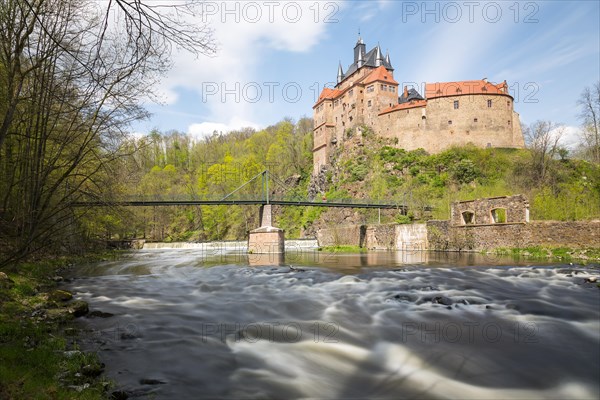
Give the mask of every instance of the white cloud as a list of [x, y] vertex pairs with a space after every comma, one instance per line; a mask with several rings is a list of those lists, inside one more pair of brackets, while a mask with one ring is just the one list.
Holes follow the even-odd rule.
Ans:
[[250, 121], [241, 120], [237, 118], [233, 118], [228, 123], [216, 122], [206, 122], [196, 123], [189, 126], [187, 133], [195, 139], [202, 139], [211, 135], [215, 132], [222, 133], [226, 133], [231, 131], [249, 127], [259, 130], [262, 127]]
[[[168, 104], [172, 104], [178, 100], [176, 89], [181, 88], [195, 91], [200, 95], [208, 83], [233, 90], [238, 82], [243, 86], [248, 83], [256, 82], [262, 86], [261, 69], [268, 60], [269, 52], [306, 52], [316, 45], [325, 32], [326, 25], [323, 21], [331, 9], [325, 9], [327, 2], [320, 2], [318, 15], [314, 2], [237, 2], [211, 2], [205, 17], [215, 31], [215, 38], [218, 43], [219, 49], [217, 56], [196, 58], [186, 52], [175, 52], [173, 56], [174, 66], [158, 87], [162, 100]], [[256, 118], [255, 108], [259, 105], [242, 100], [238, 102], [231, 100], [233, 96], [229, 96], [223, 102], [220, 93], [206, 98], [206, 103], [197, 105], [207, 107], [207, 120], [228, 126], [233, 114], [239, 120], [249, 121]], [[215, 123], [199, 121], [198, 125]]]
[[571, 126], [566, 126], [555, 129], [552, 133], [556, 134], [561, 129], [563, 129], [562, 135], [560, 140], [560, 144], [564, 146], [572, 149], [576, 147], [580, 142], [580, 135], [581, 131], [580, 131], [579, 127]]

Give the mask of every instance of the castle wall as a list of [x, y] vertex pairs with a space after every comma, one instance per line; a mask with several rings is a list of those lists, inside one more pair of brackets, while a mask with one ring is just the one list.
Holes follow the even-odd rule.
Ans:
[[[437, 153], [455, 145], [462, 145], [471, 143], [479, 147], [524, 147], [518, 114], [513, 111], [512, 97], [502, 95], [489, 95], [473, 94], [436, 98], [428, 100], [425, 107], [418, 107], [397, 110], [378, 116], [372, 123], [374, 131], [382, 136], [398, 139], [397, 146], [408, 150], [422, 148], [431, 153]], [[456, 109], [454, 101], [459, 101]], [[491, 101], [491, 107], [488, 107], [488, 101]]]
[[598, 248], [600, 241], [600, 221], [533, 221], [529, 223], [518, 223], [475, 225], [452, 225], [447, 221], [428, 221], [427, 226], [429, 249], [434, 250], [466, 250], [483, 251], [501, 248], [522, 248], [534, 246], [568, 247], [573, 248]]

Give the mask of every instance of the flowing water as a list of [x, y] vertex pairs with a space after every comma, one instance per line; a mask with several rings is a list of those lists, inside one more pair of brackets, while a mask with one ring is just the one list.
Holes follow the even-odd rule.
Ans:
[[133, 252], [123, 260], [80, 266], [71, 287], [81, 299], [88, 301], [91, 309], [110, 314], [82, 319], [89, 336], [87, 346], [97, 350], [106, 367], [106, 374], [132, 397], [159, 399], [238, 398], [266, 399], [299, 398], [355, 399], [440, 398], [500, 399], [513, 398], [597, 399], [600, 395], [600, 288], [585, 279], [600, 275], [597, 267], [558, 265], [534, 265], [497, 258], [422, 253], [408, 254], [389, 252], [344, 255], [305, 251], [287, 255], [285, 264], [271, 256], [242, 255], [230, 249], [217, 254], [204, 248], [184, 249], [156, 249]]

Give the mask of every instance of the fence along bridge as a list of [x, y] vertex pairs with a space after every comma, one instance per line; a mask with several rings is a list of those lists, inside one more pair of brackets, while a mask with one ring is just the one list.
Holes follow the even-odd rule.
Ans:
[[[364, 199], [324, 199], [311, 200], [294, 196], [273, 197], [269, 190], [271, 181], [289, 192], [290, 188], [267, 170], [264, 170], [228, 194], [223, 197], [199, 198], [194, 195], [172, 196], [168, 197], [154, 196], [133, 196], [117, 200], [99, 201], [84, 201], [71, 203], [75, 207], [121, 206], [136, 207], [159, 206], [192, 206], [205, 205], [209, 206], [222, 205], [268, 205], [293, 206], [308, 206], [350, 208], [397, 209], [406, 214], [407, 207], [403, 204], [388, 202], [371, 201]], [[252, 183], [257, 182], [260, 177], [261, 183], [261, 195], [253, 198], [235, 196]]]
[[[385, 202], [374, 202], [366, 200], [352, 199], [332, 199], [310, 200], [288, 195], [281, 198], [273, 198], [270, 191], [269, 185], [271, 181], [289, 192], [290, 188], [279, 179], [271, 174], [268, 170], [264, 170], [228, 194], [223, 197], [208, 199], [188, 195], [180, 198], [161, 198], [157, 196], [138, 196], [116, 200], [106, 201], [84, 201], [71, 203], [76, 207], [84, 207], [121, 206], [134, 207], [177, 206], [260, 205], [259, 217], [260, 221], [260, 228], [250, 231], [248, 246], [249, 253], [284, 253], [284, 231], [272, 226], [272, 206], [308, 206], [348, 208], [385, 209], [397, 209], [405, 215], [408, 207], [404, 204]], [[244, 198], [239, 196], [243, 189], [248, 187], [252, 183], [258, 183], [259, 179], [261, 184], [261, 194], [254, 198]]]

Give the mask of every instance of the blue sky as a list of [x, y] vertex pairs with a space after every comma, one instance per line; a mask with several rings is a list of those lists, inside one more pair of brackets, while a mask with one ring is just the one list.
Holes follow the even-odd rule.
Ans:
[[288, 117], [295, 119], [312, 115], [312, 105], [323, 86], [335, 80], [338, 61], [346, 68], [351, 62], [359, 28], [368, 50], [379, 43], [384, 51], [389, 51], [396, 80], [402, 84], [479, 79], [486, 77], [493, 82], [507, 80], [522, 122], [530, 123], [541, 118], [567, 124], [572, 140], [579, 122], [576, 102], [583, 88], [600, 80], [600, 1], [465, 1], [449, 2], [395, 1], [206, 1], [203, 18], [214, 28], [219, 50], [217, 56], [195, 58], [185, 53], [174, 53], [174, 67], [157, 87], [162, 96], [164, 104], [147, 106], [153, 114], [151, 119], [133, 127], [137, 133], [146, 133], [155, 128], [162, 131], [177, 130], [201, 137], [215, 130], [222, 131], [248, 126], [262, 128]]

